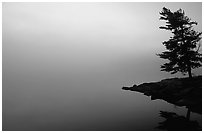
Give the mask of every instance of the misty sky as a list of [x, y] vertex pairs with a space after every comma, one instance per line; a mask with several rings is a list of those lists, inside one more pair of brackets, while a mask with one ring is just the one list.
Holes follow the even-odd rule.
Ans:
[[[165, 49], [161, 42], [167, 40], [168, 40], [171, 35], [168, 31], [160, 30], [158, 27], [166, 23], [159, 20], [160, 15], [159, 14], [163, 7], [169, 8], [173, 11], [182, 8], [189, 17], [198, 22], [199, 25], [195, 27], [196, 30], [201, 31], [201, 11], [201, 3], [3, 3], [3, 63], [11, 63], [7, 67], [15, 66], [14, 70], [19, 68], [28, 67], [19, 65], [26, 62], [26, 65], [35, 65], [35, 62], [41, 62], [41, 65], [54, 65], [51, 62], [62, 65], [69, 64], [68, 69], [76, 69], [79, 71], [92, 71], [99, 68], [109, 70], [121, 69], [121, 71], [127, 70], [127, 74], [131, 74], [134, 67], [138, 66], [139, 69], [134, 70], [143, 73], [153, 71], [159, 72], [161, 63], [164, 60], [160, 59], [154, 54], [160, 53]], [[18, 64], [16, 67], [13, 63]]]
[[[159, 58], [156, 54], [165, 50], [162, 42], [169, 39], [171, 32], [158, 29], [166, 23], [159, 20], [159, 13], [163, 7], [169, 8], [173, 11], [182, 8], [191, 19], [198, 22], [198, 25], [194, 27], [197, 31], [201, 31], [202, 9], [202, 2], [198, 3], [3, 3], [2, 6], [2, 46], [3, 50], [2, 59], [2, 108], [3, 130], [66, 130], [93, 129], [98, 130], [102, 129], [137, 130], [152, 129], [157, 122], [156, 117], [161, 109], [176, 109], [166, 103], [157, 101], [152, 104], [149, 98], [139, 94], [131, 92], [125, 92], [121, 90], [122, 86], [127, 86], [144, 82], [157, 81], [165, 78], [182, 75], [178, 74], [174, 75], [160, 71], [160, 65], [166, 61]], [[201, 74], [201, 68], [194, 73]]]

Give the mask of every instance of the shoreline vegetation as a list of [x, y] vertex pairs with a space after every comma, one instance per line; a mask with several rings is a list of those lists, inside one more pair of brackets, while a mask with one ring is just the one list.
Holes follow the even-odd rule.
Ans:
[[164, 79], [158, 82], [155, 82], [143, 83], [139, 85], [134, 85], [131, 87], [122, 87], [123, 90], [127, 90], [132, 91], [143, 93], [144, 95], [152, 97], [151, 98], [151, 100], [161, 99], [177, 106], [184, 106], [189, 109], [188, 110], [186, 117], [189, 119], [190, 119], [190, 112], [194, 112], [200, 114], [202, 114], [202, 76], [196, 76], [192, 78], [174, 78]]

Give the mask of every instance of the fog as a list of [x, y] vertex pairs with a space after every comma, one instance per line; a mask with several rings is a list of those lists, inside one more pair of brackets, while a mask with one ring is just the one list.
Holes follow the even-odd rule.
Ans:
[[[172, 35], [168, 32], [158, 28], [166, 23], [159, 20], [159, 13], [163, 7], [169, 8], [173, 11], [182, 8], [188, 16], [199, 23], [194, 29], [201, 31], [202, 9], [202, 3], [3, 3], [2, 7], [3, 9], [2, 23], [3, 27], [2, 35], [3, 52], [2, 79], [3, 89], [2, 93], [3, 99], [3, 128], [10, 130], [90, 130], [90, 124], [93, 130], [124, 129], [132, 129], [133, 125], [135, 129], [143, 130], [144, 128], [139, 124], [135, 126], [133, 122], [138, 122], [145, 123], [156, 120], [151, 114], [157, 114], [157, 107], [162, 104], [151, 104], [147, 102], [150, 99], [132, 92], [126, 92], [121, 90], [122, 86], [127, 86], [144, 82], [157, 81], [169, 77], [179, 77], [184, 75], [178, 74], [172, 75], [168, 73], [160, 71], [160, 65], [166, 61], [159, 58], [156, 54], [165, 50], [162, 42], [168, 39]], [[200, 69], [194, 71], [195, 75], [202, 74]], [[167, 107], [166, 103], [160, 107]], [[125, 124], [123, 128], [118, 125]]]

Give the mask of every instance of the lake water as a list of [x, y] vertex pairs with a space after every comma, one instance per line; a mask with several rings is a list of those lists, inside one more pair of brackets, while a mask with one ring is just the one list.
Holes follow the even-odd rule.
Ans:
[[[184, 107], [178, 107], [161, 100], [150, 101], [150, 97], [145, 96], [140, 93], [122, 90], [122, 86], [130, 83], [124, 81], [124, 79], [108, 73], [94, 73], [90, 73], [83, 71], [67, 71], [67, 72], [57, 69], [59, 71], [51, 71], [47, 69], [40, 70], [39, 66], [37, 70], [34, 66], [33, 69], [25, 69], [22, 71], [5, 71], [9, 68], [5, 68], [3, 72], [3, 130], [159, 130], [154, 128], [159, 125], [157, 124], [165, 119], [159, 117], [159, 111], [172, 111], [185, 116], [187, 111]], [[192, 112], [191, 119], [194, 120], [198, 120], [201, 125], [201, 116]]]

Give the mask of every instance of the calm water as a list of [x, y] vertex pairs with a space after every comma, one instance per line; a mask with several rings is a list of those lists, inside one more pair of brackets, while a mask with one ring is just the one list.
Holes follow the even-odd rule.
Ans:
[[[165, 120], [159, 117], [159, 110], [168, 111], [172, 111], [182, 115], [186, 115], [186, 109], [177, 107], [160, 100], [151, 101], [150, 98], [139, 93], [121, 90], [121, 86], [130, 84], [117, 75], [113, 75], [113, 73], [95, 71], [94, 68], [92, 72], [86, 71], [63, 71], [59, 69], [48, 70], [43, 67], [38, 66], [31, 69], [25, 69], [22, 71], [6, 71], [9, 69], [4, 67], [3, 76], [3, 129], [6, 130], [154, 130], [158, 123]], [[201, 116], [193, 113], [191, 118], [198, 120], [201, 124]]]

